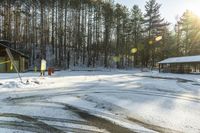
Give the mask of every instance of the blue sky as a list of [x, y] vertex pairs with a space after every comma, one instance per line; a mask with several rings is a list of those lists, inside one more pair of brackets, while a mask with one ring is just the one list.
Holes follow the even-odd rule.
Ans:
[[[178, 16], [180, 17], [186, 9], [192, 10], [195, 13], [200, 16], [200, 0], [157, 0], [158, 3], [162, 4], [161, 10], [162, 17], [165, 17], [167, 21], [174, 24], [176, 21], [176, 16]], [[145, 1], [147, 0], [115, 0], [116, 3], [119, 3], [125, 5], [130, 8], [135, 4], [139, 6], [142, 10], [144, 13], [144, 6], [146, 2]]]

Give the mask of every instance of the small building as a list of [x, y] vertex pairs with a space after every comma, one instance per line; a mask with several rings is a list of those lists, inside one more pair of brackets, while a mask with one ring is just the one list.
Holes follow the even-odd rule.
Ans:
[[14, 58], [15, 63], [17, 68], [18, 68], [19, 72], [24, 72], [28, 70], [28, 56], [27, 56], [20, 52], [10, 47], [9, 45], [3, 43], [5, 42], [1, 41], [0, 42], [0, 73], [8, 73], [15, 72], [15, 70], [13, 66], [10, 61], [8, 54], [7, 56], [6, 48], [10, 49], [11, 52]]
[[159, 66], [159, 72], [163, 72], [180, 73], [200, 73], [200, 55], [195, 55], [197, 56], [191, 56], [177, 57], [169, 58], [162, 61], [158, 62]]

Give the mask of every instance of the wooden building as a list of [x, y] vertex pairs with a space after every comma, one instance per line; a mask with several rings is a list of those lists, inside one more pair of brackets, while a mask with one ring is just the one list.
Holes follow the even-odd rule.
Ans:
[[13, 66], [10, 61], [9, 57], [6, 52], [6, 48], [10, 49], [11, 52], [14, 58], [15, 63], [17, 68], [18, 68], [19, 72], [24, 72], [28, 70], [28, 56], [27, 56], [20, 52], [12, 48], [8, 45], [3, 42], [0, 41], [0, 73], [8, 73], [15, 72], [15, 70]]
[[200, 73], [200, 55], [196, 55], [198, 56], [191, 56], [177, 57], [169, 58], [162, 61], [158, 62], [159, 66], [159, 72], [163, 72], [178, 73]]

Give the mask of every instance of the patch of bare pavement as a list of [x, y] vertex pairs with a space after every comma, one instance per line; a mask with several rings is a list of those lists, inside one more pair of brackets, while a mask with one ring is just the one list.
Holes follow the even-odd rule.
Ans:
[[138, 75], [135, 74], [131, 76], [139, 77], [143, 77], [157, 79], [163, 79], [172, 80], [176, 80], [178, 82], [184, 82], [182, 83], [191, 82], [195, 82], [192, 80], [190, 80], [182, 78], [170, 77], [154, 76], [148, 75]]
[[26, 131], [37, 132], [41, 133], [44, 132], [49, 132], [62, 133], [62, 131], [43, 122], [39, 121], [38, 120], [38, 119], [30, 117], [32, 116], [27, 116], [19, 114], [9, 113], [2, 113], [1, 112], [0, 117], [12, 118], [16, 118], [24, 121], [0, 121], [0, 127], [3, 128], [14, 129]]
[[101, 129], [105, 129], [111, 133], [134, 133], [134, 132], [124, 127], [117, 125], [114, 123], [103, 118], [98, 117], [89, 113], [88, 112], [77, 108], [72, 106], [66, 105], [67, 109], [73, 110], [73, 112], [77, 112], [75, 113], [79, 114], [80, 117], [86, 120], [92, 125]]

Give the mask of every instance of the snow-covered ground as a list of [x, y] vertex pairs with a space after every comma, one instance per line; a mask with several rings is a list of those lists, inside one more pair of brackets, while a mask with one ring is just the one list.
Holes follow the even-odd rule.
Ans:
[[[16, 74], [0, 74], [0, 132], [42, 132], [117, 132], [187, 132], [196, 133], [200, 132], [200, 75], [179, 74], [159, 73], [157, 71], [147, 72], [142, 72], [139, 70], [130, 70], [126, 71], [122, 70], [114, 70], [110, 71], [63, 71], [57, 72], [50, 77], [39, 77], [39, 73], [25, 73], [21, 74], [24, 83], [20, 83]], [[107, 127], [104, 123], [111, 124]]]

